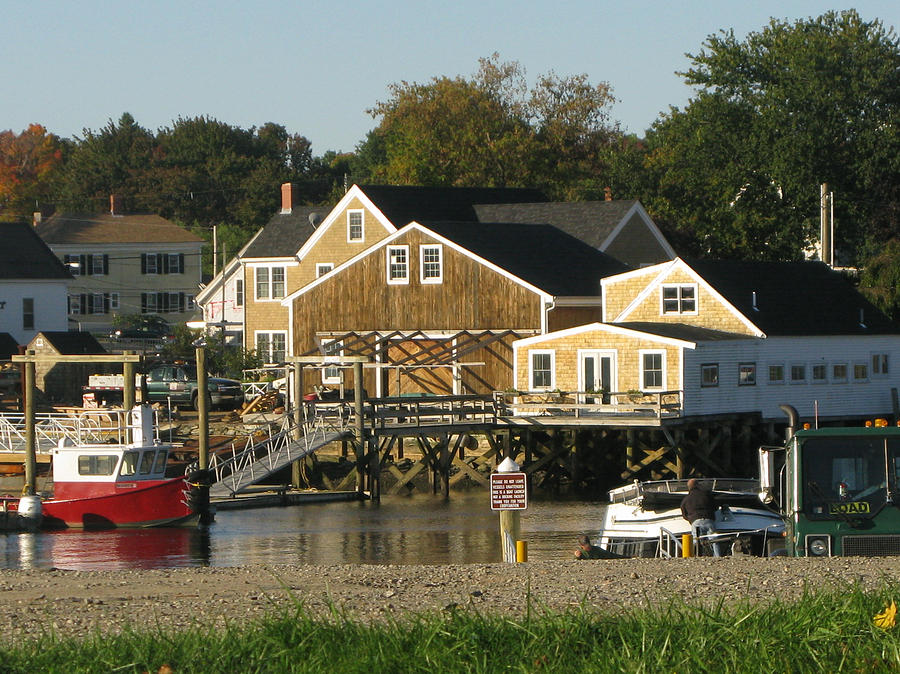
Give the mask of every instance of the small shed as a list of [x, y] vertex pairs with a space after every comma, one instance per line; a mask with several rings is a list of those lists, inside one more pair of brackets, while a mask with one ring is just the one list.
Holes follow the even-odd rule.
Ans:
[[[35, 385], [49, 402], [80, 404], [82, 395], [82, 387], [86, 384], [89, 375], [101, 373], [97, 369], [110, 368], [110, 364], [70, 363], [37, 363], [35, 370]], [[52, 357], [59, 355], [101, 355], [107, 352], [92, 334], [85, 332], [53, 331], [44, 331], [37, 334], [27, 346], [27, 350], [33, 350], [36, 355]]]

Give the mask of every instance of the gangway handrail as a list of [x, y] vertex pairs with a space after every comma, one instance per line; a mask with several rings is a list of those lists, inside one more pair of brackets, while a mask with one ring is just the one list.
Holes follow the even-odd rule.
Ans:
[[[119, 443], [124, 443], [127, 418], [126, 411], [119, 409], [111, 410], [82, 410], [74, 412], [35, 413], [35, 439], [38, 447], [49, 448], [57, 445], [61, 439], [66, 439], [77, 445], [105, 443], [111, 439]], [[0, 416], [0, 447], [4, 451], [24, 453], [26, 442], [26, 424], [25, 415], [21, 413], [5, 413]]]
[[658, 549], [658, 557], [665, 558], [682, 557], [682, 542], [678, 536], [664, 527], [660, 527]]

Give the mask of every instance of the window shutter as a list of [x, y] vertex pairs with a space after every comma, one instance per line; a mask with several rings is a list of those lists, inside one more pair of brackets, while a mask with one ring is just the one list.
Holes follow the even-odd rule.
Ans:
[[163, 255], [157, 252], [156, 257], [156, 261], [157, 273], [166, 273], [166, 271], [163, 267]]
[[81, 253], [78, 257], [80, 273], [80, 275], [85, 276], [89, 275], [89, 269], [87, 266], [87, 255]]
[[87, 308], [87, 294], [80, 294], [80, 313], [84, 314], [88, 313]]
[[141, 271], [142, 275], [147, 273], [147, 254], [142, 252], [141, 257]]
[[168, 297], [167, 293], [157, 293], [157, 299], [156, 303], [157, 307], [157, 312], [162, 313], [168, 310]]
[[110, 293], [103, 293], [103, 313], [107, 315], [110, 311]]
[[178, 273], [183, 274], [184, 274], [185, 270], [184, 261], [184, 254], [180, 253], [178, 258], [179, 260], [179, 266]]
[[185, 305], [185, 295], [182, 291], [179, 294], [179, 309], [177, 309], [181, 312], [184, 312], [186, 310]]
[[87, 267], [85, 275], [93, 275], [93, 255], [89, 253], [86, 257], [86, 261]]
[[[147, 294], [145, 293], [141, 293], [141, 313], [147, 313]], [[142, 257], [142, 261], [146, 261], [144, 260], [143, 259], [143, 255]]]
[[109, 272], [109, 258], [108, 254], [103, 254], [103, 274], [108, 276]]
[[161, 263], [160, 271], [165, 274], [170, 273], [169, 262], [169, 254], [160, 254], [161, 258]]

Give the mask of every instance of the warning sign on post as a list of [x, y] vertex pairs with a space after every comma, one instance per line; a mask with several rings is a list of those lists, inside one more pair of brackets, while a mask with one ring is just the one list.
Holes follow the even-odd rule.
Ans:
[[491, 473], [490, 478], [491, 504], [491, 510], [522, 510], [527, 508], [527, 501], [526, 474], [521, 472], [512, 473]]

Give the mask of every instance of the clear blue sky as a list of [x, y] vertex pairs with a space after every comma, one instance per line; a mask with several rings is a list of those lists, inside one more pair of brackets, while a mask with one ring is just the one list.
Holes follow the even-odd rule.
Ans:
[[[814, 1], [661, 1], [559, 0], [552, 2], [465, 0], [442, 2], [399, 0], [377, 2], [302, 0], [294, 2], [157, 0], [122, 2], [87, 0], [0, 0], [0, 129], [22, 130], [33, 121], [64, 137], [80, 136], [84, 127], [97, 130], [126, 111], [151, 131], [171, 124], [176, 118], [205, 115], [245, 128], [275, 122], [310, 139], [315, 155], [330, 150], [351, 151], [377, 123], [365, 110], [386, 97], [388, 84], [401, 81], [424, 82], [435, 76], [473, 75], [479, 59], [498, 51], [502, 60], [522, 63], [531, 85], [537, 76], [552, 70], [561, 76], [586, 73], [592, 82], [610, 82], [618, 101], [611, 114], [627, 130], [641, 134], [669, 105], [684, 107], [692, 92], [674, 72], [687, 68], [686, 52], [697, 53], [706, 35], [730, 28], [740, 37], [762, 28], [771, 17], [795, 19], [821, 15], [829, 6]], [[900, 1], [866, 0], [852, 4], [865, 19], [880, 19], [888, 27], [900, 27]]]

